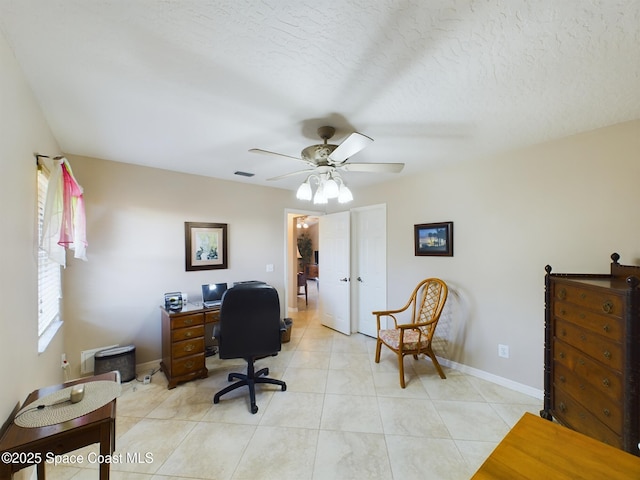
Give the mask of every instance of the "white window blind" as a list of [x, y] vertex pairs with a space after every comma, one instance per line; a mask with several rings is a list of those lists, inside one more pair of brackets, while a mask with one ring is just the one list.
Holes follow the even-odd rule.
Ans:
[[[38, 334], [40, 338], [50, 325], [55, 321], [59, 319], [60, 313], [60, 300], [62, 295], [61, 286], [61, 274], [60, 265], [54, 261], [50, 260], [45, 250], [40, 247], [40, 242], [39, 240], [38, 253]], [[44, 167], [40, 166], [38, 169], [37, 181], [38, 185], [38, 239], [42, 239], [42, 233], [49, 175], [47, 171]]]

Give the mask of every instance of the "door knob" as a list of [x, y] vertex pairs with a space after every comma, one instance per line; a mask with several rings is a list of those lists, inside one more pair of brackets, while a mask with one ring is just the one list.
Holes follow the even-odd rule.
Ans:
[[358, 275], [357, 279], [359, 282], [363, 282], [362, 278], [359, 276]]

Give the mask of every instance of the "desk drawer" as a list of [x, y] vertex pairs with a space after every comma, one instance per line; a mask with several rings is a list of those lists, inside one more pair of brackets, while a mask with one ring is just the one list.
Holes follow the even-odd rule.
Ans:
[[205, 323], [215, 323], [219, 321], [220, 317], [220, 310], [214, 310], [212, 311], [207, 311], [204, 313], [205, 317]]
[[171, 318], [171, 329], [174, 329], [188, 327], [204, 324], [204, 317], [202, 313], [190, 315], [184, 315], [176, 316]]
[[191, 339], [173, 343], [172, 348], [172, 358], [176, 359], [179, 358], [195, 354], [204, 352], [204, 337], [198, 337], [200, 338]]
[[195, 372], [197, 372], [205, 368], [205, 358], [203, 354], [199, 354], [177, 359], [172, 361], [172, 376], [178, 377], [184, 375]]
[[172, 342], [175, 342], [183, 340], [193, 339], [199, 337], [203, 337], [205, 329], [204, 330], [204, 325], [200, 325], [191, 327], [172, 330], [171, 334], [171, 338]]

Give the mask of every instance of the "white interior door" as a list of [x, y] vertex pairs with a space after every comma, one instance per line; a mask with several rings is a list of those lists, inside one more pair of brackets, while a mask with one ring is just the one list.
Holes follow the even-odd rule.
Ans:
[[340, 212], [323, 216], [319, 220], [319, 260], [320, 282], [319, 287], [322, 292], [319, 296], [320, 318], [323, 325], [347, 335], [351, 334], [350, 307], [350, 212]]
[[386, 309], [387, 288], [386, 287], [386, 205], [378, 205], [352, 210], [352, 230], [353, 234], [352, 263], [353, 316], [356, 320], [358, 332], [374, 337], [377, 337], [375, 316], [371, 315], [373, 311]]

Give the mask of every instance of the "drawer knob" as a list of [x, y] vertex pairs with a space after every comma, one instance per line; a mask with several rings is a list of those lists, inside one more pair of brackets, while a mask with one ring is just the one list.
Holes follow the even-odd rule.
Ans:
[[604, 378], [602, 382], [602, 383], [605, 387], [609, 387], [610, 385], [610, 380], [608, 378]]
[[562, 336], [566, 336], [566, 331], [563, 327], [563, 329], [561, 329], [561, 334]]
[[606, 323], [603, 327], [604, 332], [608, 332], [607, 333], [610, 331], [610, 326], [607, 324]]
[[609, 351], [605, 351], [604, 353], [603, 351], [603, 356], [608, 359], [611, 359], [611, 355], [612, 356], [610, 352]]
[[614, 306], [613, 304], [609, 299], [602, 304], [602, 308], [605, 313], [612, 313], [614, 308]]
[[193, 319], [191, 318], [186, 318], [188, 319], [184, 319], [184, 324], [189, 325], [191, 325], [193, 323]]
[[560, 382], [565, 383], [566, 379], [562, 374], [559, 378]]
[[563, 300], [565, 299], [567, 294], [566, 293], [566, 289], [563, 288], [558, 291], [558, 298]]
[[586, 335], [583, 333], [580, 334], [580, 338], [582, 341], [586, 341]]
[[584, 359], [580, 358], [578, 361], [578, 364], [582, 366], [586, 365], [585, 364], [585, 363]]
[[608, 417], [612, 416], [611, 415], [611, 414], [610, 410], [605, 408], [603, 411], [604, 415]]
[[195, 349], [195, 345], [193, 344], [188, 344], [184, 346], [184, 351], [189, 352], [193, 351]]
[[565, 314], [566, 316], [566, 310], [562, 309], [561, 311], [560, 309], [560, 314], [564, 316]]
[[185, 363], [185, 367], [188, 369], [193, 368], [193, 367], [195, 364], [195, 362], [191, 360], [192, 361], [189, 361]]
[[565, 354], [564, 352], [560, 352], [559, 355], [559, 357], [563, 359], [565, 358]]
[[190, 337], [194, 334], [190, 331], [189, 331], [185, 333], [186, 338], [187, 337]]
[[566, 410], [566, 404], [565, 406], [564, 402], [560, 402], [559, 407], [560, 411], [565, 412]]
[[580, 295], [581, 300], [582, 299], [586, 299], [587, 296], [586, 293], [582, 292]]
[[585, 388], [584, 384], [580, 384], [579, 387], [581, 390], [584, 390]]

